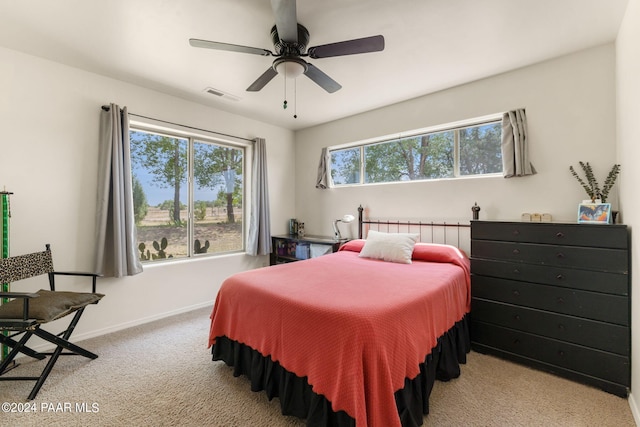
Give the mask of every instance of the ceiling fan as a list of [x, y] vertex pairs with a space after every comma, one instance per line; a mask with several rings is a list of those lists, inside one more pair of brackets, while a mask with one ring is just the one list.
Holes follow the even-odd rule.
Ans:
[[316, 59], [380, 51], [384, 50], [384, 37], [380, 35], [327, 44], [308, 48], [305, 53], [306, 46], [309, 40], [309, 33], [307, 29], [297, 22], [296, 5], [296, 0], [270, 0], [275, 18], [275, 24], [271, 30], [271, 37], [274, 43], [275, 53], [265, 49], [212, 41], [196, 39], [189, 39], [190, 46], [196, 47], [276, 57], [271, 66], [254, 82], [248, 87], [246, 91], [259, 91], [278, 74], [282, 74], [286, 77], [295, 78], [302, 73], [328, 92], [332, 93], [340, 89], [341, 85], [315, 66], [301, 58], [306, 57]]

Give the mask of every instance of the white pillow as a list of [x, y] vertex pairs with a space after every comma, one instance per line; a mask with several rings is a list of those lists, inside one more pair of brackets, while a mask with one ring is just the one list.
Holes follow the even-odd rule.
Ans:
[[377, 259], [381, 259], [385, 261], [400, 263], [410, 264], [414, 247], [418, 238], [418, 234], [400, 233], [386, 233], [370, 230], [364, 245], [359, 255], [361, 257]]

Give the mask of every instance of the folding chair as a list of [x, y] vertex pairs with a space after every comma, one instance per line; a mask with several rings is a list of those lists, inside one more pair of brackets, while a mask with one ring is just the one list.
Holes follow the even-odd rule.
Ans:
[[[12, 349], [0, 365], [0, 381], [13, 381], [32, 380], [36, 382], [27, 400], [33, 400], [42, 386], [60, 355], [80, 355], [94, 360], [98, 356], [70, 342], [69, 339], [86, 306], [90, 304], [97, 304], [104, 295], [96, 293], [96, 280], [99, 274], [78, 272], [58, 272], [54, 271], [50, 245], [46, 244], [46, 251], [0, 259], [0, 283], [9, 283], [41, 275], [48, 274], [50, 290], [40, 290], [34, 293], [16, 292], [0, 292], [0, 297], [10, 299], [0, 307], [0, 342]], [[39, 360], [50, 357], [42, 373], [36, 377], [4, 375], [17, 366], [13, 359], [20, 353]], [[75, 276], [85, 276], [92, 279], [92, 292], [88, 293], [56, 291], [55, 286], [56, 275]], [[44, 324], [61, 318], [74, 313], [73, 318], [65, 330], [57, 334], [50, 333], [40, 327]], [[51, 352], [42, 352], [36, 351], [26, 345], [33, 334], [55, 345], [55, 350]]]

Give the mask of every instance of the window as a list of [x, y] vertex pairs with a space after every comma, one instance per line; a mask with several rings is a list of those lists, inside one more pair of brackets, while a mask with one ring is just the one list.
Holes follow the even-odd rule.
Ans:
[[353, 184], [361, 184], [425, 180], [502, 173], [501, 144], [501, 121], [490, 121], [439, 131], [421, 133], [413, 136], [375, 142], [344, 148], [330, 149], [331, 175], [334, 186]]
[[132, 126], [130, 133], [134, 208], [140, 259], [144, 262], [244, 251], [244, 188], [245, 148], [220, 141], [181, 134], [160, 133]]

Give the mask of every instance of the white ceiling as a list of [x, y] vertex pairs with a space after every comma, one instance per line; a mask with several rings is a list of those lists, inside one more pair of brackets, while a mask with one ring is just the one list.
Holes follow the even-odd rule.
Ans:
[[[259, 92], [247, 92], [246, 88], [272, 64], [273, 57], [195, 48], [188, 44], [189, 37], [274, 50], [269, 32], [274, 23], [270, 1], [260, 0], [0, 0], [0, 46], [31, 54], [287, 128], [300, 129], [391, 104], [521, 67], [579, 50], [614, 41], [626, 7], [626, 0], [297, 0], [297, 18], [311, 33], [308, 47], [379, 34], [384, 35], [386, 47], [383, 52], [319, 59], [305, 58], [342, 85], [342, 89], [331, 95], [303, 75], [294, 82], [287, 80], [288, 109], [281, 108], [285, 97], [284, 77], [277, 76]], [[205, 87], [211, 87], [241, 98], [235, 102], [204, 93]]]

